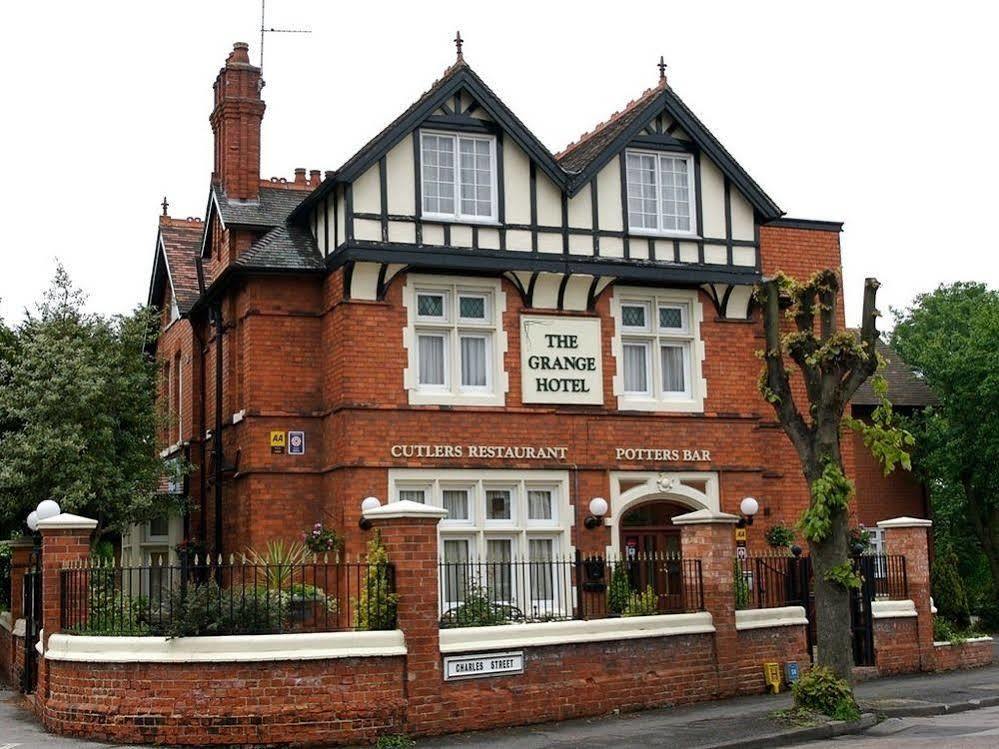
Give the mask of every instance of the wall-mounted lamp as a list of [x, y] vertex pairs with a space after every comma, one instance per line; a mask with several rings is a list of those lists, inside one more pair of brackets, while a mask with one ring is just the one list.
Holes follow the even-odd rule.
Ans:
[[590, 500], [588, 507], [590, 514], [585, 520], [584, 524], [587, 529], [593, 529], [597, 527], [601, 524], [603, 516], [607, 514], [609, 507], [607, 501], [601, 497], [595, 497]]
[[372, 524], [370, 520], [364, 517], [364, 513], [376, 509], [381, 506], [381, 502], [377, 497], [369, 496], [362, 500], [361, 507], [362, 516], [359, 522], [359, 527], [363, 530], [368, 530], [371, 528]]
[[759, 510], [759, 503], [754, 497], [745, 497], [740, 504], [740, 512], [742, 516], [740, 523], [740, 527], [753, 524], [753, 519]]

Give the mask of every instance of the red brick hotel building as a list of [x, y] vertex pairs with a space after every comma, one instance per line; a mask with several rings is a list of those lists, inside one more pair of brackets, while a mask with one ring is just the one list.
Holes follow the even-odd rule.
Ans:
[[[439, 531], [441, 557], [449, 560], [678, 550], [674, 515], [704, 508], [737, 513], [743, 497], [754, 496], [762, 509], [749, 533], [750, 550], [762, 550], [764, 531], [777, 521], [793, 527], [808, 500], [797, 458], [756, 388], [763, 326], [751, 292], [762, 276], [781, 270], [802, 278], [821, 268], [840, 268], [840, 223], [788, 218], [669, 86], [665, 78], [559, 153], [553, 155], [460, 56], [433, 86], [334, 172], [295, 170], [294, 180], [260, 178], [262, 81], [243, 44], [237, 44], [216, 78], [211, 118], [216, 153], [204, 219], [160, 218], [149, 300], [162, 309], [163, 331], [156, 350], [163, 367], [162, 399], [171, 416], [163, 456], [185, 455], [196, 469], [177, 489], [193, 500], [190, 516], [135, 529], [125, 544], [143, 555], [167, 550], [187, 535], [226, 555], [297, 535], [319, 520], [345, 533], [348, 554], [363, 550], [360, 501], [409, 499], [448, 509]], [[869, 526], [886, 517], [927, 515], [922, 488], [907, 475], [883, 479], [862, 444], [847, 436], [846, 462], [858, 485], [856, 517]], [[899, 362], [888, 372], [904, 407], [924, 404], [927, 393]], [[605, 498], [609, 509], [594, 528], [584, 527], [592, 498]], [[854, 405], [861, 412], [871, 404], [869, 392]]]

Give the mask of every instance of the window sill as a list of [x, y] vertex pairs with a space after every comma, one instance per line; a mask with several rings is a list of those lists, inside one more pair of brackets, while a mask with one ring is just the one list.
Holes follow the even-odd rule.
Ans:
[[453, 224], [461, 225], [465, 224], [499, 228], [504, 225], [494, 218], [457, 217], [450, 215], [426, 214], [421, 214], [418, 219], [425, 222], [431, 222]]
[[683, 413], [703, 412], [703, 399], [675, 400], [662, 400], [651, 398], [635, 398], [618, 395], [618, 411], [668, 412]]
[[453, 394], [438, 392], [425, 392], [409, 390], [409, 405], [465, 406], [476, 406], [503, 407], [505, 403], [505, 394], [487, 394], [483, 395], [461, 394]]
[[653, 230], [633, 228], [629, 228], [628, 234], [634, 236], [639, 236], [651, 238], [676, 239], [691, 241], [702, 241], [703, 237], [697, 233], [671, 232], [662, 232]]

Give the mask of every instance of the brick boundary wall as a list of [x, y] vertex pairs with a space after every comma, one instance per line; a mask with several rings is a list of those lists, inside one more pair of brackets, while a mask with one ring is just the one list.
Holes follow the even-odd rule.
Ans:
[[7, 628], [4, 623], [0, 622], [0, 681], [13, 687], [17, 684], [17, 680], [14, 676], [13, 671], [14, 659], [15, 655], [13, 649], [15, 639]]
[[993, 664], [994, 643], [990, 638], [986, 640], [974, 640], [961, 643], [934, 643], [934, 671], [942, 671], [975, 668]]
[[[407, 655], [236, 662], [103, 662], [41, 658], [36, 705], [46, 727], [57, 733], [119, 742], [188, 745], [337, 745], [373, 742], [379, 736], [396, 733], [424, 736], [686, 704], [765, 690], [761, 664], [797, 660], [802, 670], [808, 666], [805, 625], [785, 616], [782, 624], [740, 629], [734, 609], [732, 516], [703, 510], [680, 517], [684, 552], [702, 561], [705, 601], [715, 632], [653, 630], [646, 638], [533, 643], [531, 626], [523, 646], [501, 648], [524, 652], [525, 670], [520, 674], [445, 682], [442, 671], [441, 637], [437, 622], [437, 509], [398, 502], [367, 514], [395, 563], [399, 590], [398, 625], [405, 635]], [[922, 649], [930, 603], [915, 600], [917, 616], [877, 619], [874, 632], [882, 674], [974, 666], [991, 662], [991, 641]], [[59, 528], [44, 532], [46, 574], [87, 553], [88, 530]], [[913, 555], [926, 526], [894, 523], [888, 535]], [[46, 641], [59, 630], [58, 594], [45, 598]], [[496, 651], [499, 646], [484, 634], [481, 646], [473, 642], [447, 653]], [[923, 566], [917, 560], [910, 593], [924, 594]]]

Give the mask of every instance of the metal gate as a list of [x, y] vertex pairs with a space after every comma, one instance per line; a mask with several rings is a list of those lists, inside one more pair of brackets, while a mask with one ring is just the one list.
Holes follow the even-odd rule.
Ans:
[[853, 642], [854, 666], [876, 666], [872, 610], [872, 604], [875, 594], [875, 565], [877, 557], [869, 555], [861, 555], [853, 559], [855, 571], [861, 576], [861, 587], [851, 590], [851, 622]]
[[37, 680], [37, 653], [36, 646], [39, 640], [39, 634], [42, 627], [42, 592], [41, 549], [36, 549], [31, 553], [23, 585], [23, 608], [25, 621], [24, 656], [24, 667], [22, 672], [21, 685], [22, 691], [26, 694], [34, 693]]

